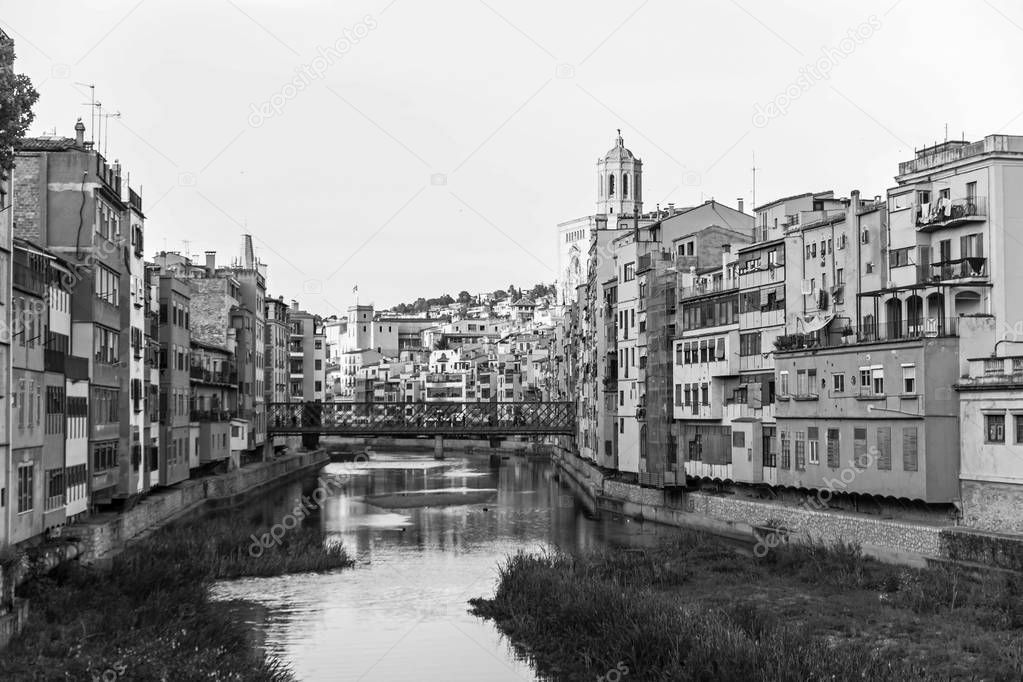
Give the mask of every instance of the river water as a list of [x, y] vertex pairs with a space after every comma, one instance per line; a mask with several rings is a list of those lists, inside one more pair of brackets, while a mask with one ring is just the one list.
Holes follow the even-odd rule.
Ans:
[[[536, 674], [491, 623], [468, 614], [467, 599], [494, 594], [499, 563], [521, 549], [537, 551], [555, 547], [570, 551], [607, 546], [649, 546], [671, 530], [626, 519], [593, 520], [583, 506], [559, 480], [554, 464], [543, 458], [506, 457], [495, 467], [488, 455], [447, 454], [444, 461], [434, 461], [432, 454], [372, 452], [370, 462], [331, 463], [320, 473], [344, 483], [325, 486], [331, 493], [316, 513], [304, 520], [321, 528], [326, 542], [342, 542], [357, 563], [355, 568], [323, 574], [305, 574], [224, 582], [216, 585], [214, 597], [225, 600], [245, 600], [254, 630], [267, 651], [287, 663], [300, 681], [354, 680], [423, 681], [537, 680]], [[247, 520], [256, 527], [279, 523], [301, 494], [310, 494], [318, 483], [314, 477], [282, 487], [247, 508]], [[455, 506], [385, 509], [367, 502], [368, 497], [399, 493], [443, 492], [469, 492], [473, 503]]]

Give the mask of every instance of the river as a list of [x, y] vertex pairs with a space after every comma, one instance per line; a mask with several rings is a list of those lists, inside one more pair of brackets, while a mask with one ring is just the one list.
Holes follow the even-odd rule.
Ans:
[[[535, 672], [491, 623], [468, 614], [467, 599], [494, 594], [498, 565], [511, 553], [555, 547], [571, 551], [608, 546], [647, 546], [672, 530], [624, 519], [594, 520], [560, 481], [553, 463], [543, 458], [506, 457], [495, 467], [488, 456], [448, 453], [444, 461], [434, 461], [432, 454], [372, 452], [370, 461], [332, 463], [323, 469], [329, 493], [319, 510], [304, 520], [321, 528], [326, 542], [342, 542], [357, 563], [356, 568], [323, 574], [305, 574], [218, 583], [213, 594], [219, 600], [243, 600], [251, 605], [252, 625], [267, 651], [287, 663], [302, 682], [346, 680], [428, 681], [537, 680]], [[281, 521], [301, 494], [310, 494], [318, 484], [313, 476], [270, 493], [248, 507], [248, 522], [268, 526]], [[472, 493], [474, 504], [389, 510], [367, 503], [367, 497], [399, 493], [419, 494], [439, 490]]]

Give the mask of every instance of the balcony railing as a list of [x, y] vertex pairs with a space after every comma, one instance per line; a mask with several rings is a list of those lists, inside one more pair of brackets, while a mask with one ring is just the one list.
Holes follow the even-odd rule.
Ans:
[[426, 382], [431, 383], [462, 383], [464, 375], [451, 373], [428, 373], [426, 377]]
[[44, 370], [48, 372], [53, 372], [61, 374], [65, 374], [66, 361], [67, 355], [63, 351], [52, 349], [44, 349]]
[[965, 257], [931, 264], [931, 278], [941, 281], [970, 278], [984, 278], [988, 277], [987, 264], [987, 259], [983, 257]]
[[190, 410], [190, 417], [191, 421], [204, 422], [225, 422], [238, 417], [238, 412], [227, 410]]
[[89, 380], [90, 376], [89, 369], [89, 359], [72, 355], [67, 355], [64, 361], [65, 371], [65, 376], [73, 381]]
[[956, 225], [961, 223], [984, 219], [986, 215], [986, 197], [978, 196], [966, 197], [968, 198], [952, 199], [941, 198], [928, 204], [922, 204], [917, 207], [917, 216], [916, 223], [919, 230], [926, 231]]
[[930, 337], [953, 337], [958, 335], [958, 316], [947, 318], [923, 318], [918, 321], [910, 322], [905, 320], [898, 322], [862, 325], [858, 327], [832, 324], [828, 329], [810, 333], [798, 333], [782, 335], [775, 339], [774, 345], [777, 352], [787, 352], [828, 348], [859, 343], [908, 340]]
[[229, 385], [236, 385], [238, 382], [238, 374], [236, 369], [223, 369], [215, 371], [211, 369], [196, 365], [190, 366], [190, 375], [191, 379], [205, 383]]
[[681, 287], [679, 290], [679, 300], [716, 292], [733, 290], [738, 288], [738, 279], [713, 279], [711, 280], [702, 282], [690, 287]]

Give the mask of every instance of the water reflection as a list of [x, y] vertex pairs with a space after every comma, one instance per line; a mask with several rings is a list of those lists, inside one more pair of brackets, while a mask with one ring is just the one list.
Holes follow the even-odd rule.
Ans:
[[[358, 563], [354, 570], [236, 581], [217, 585], [217, 598], [254, 601], [266, 615], [261, 627], [267, 649], [290, 664], [300, 680], [535, 680], [535, 674], [526, 663], [518, 659], [492, 625], [467, 614], [467, 598], [493, 593], [498, 563], [520, 549], [534, 550], [555, 546], [571, 551], [613, 544], [650, 545], [670, 530], [628, 521], [595, 521], [587, 517], [584, 508], [558, 480], [548, 461], [507, 458], [494, 468], [487, 456], [457, 456], [438, 463], [428, 455], [375, 453], [371, 462], [330, 464], [323, 474], [349, 474], [344, 488], [331, 487], [331, 496], [309, 521], [320, 525], [328, 541], [341, 540]], [[367, 496], [450, 491], [497, 491], [489, 501], [455, 506], [384, 509], [366, 502]], [[268, 527], [317, 483], [311, 479], [277, 491], [246, 512], [248, 521]]]

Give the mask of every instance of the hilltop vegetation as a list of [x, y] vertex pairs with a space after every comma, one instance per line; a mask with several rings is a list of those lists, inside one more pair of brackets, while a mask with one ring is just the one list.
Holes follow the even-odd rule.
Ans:
[[507, 289], [499, 289], [492, 292], [482, 292], [478, 294], [472, 294], [465, 290], [460, 292], [456, 298], [447, 293], [437, 297], [429, 298], [421, 297], [410, 303], [400, 303], [390, 308], [393, 312], [401, 314], [414, 314], [427, 312], [431, 307], [438, 306], [444, 307], [459, 304], [470, 306], [480, 304], [480, 297], [488, 295], [492, 297], [494, 301], [501, 301], [505, 299], [515, 300], [523, 296], [529, 297], [534, 300], [546, 296], [554, 296], [556, 290], [554, 284], [537, 283], [530, 289], [518, 288], [511, 284]]

